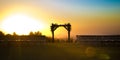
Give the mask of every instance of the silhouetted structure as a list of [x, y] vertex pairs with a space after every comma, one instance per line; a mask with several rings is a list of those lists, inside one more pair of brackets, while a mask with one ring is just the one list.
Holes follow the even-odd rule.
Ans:
[[120, 45], [119, 42], [120, 44], [120, 35], [76, 35], [77, 39], [77, 42], [79, 42], [87, 44], [91, 44], [94, 45], [92, 44], [97, 45], [106, 44], [111, 45], [109, 44], [116, 45]]
[[71, 25], [70, 23], [62, 25], [54, 24], [52, 23], [51, 29], [52, 35], [52, 42], [54, 42], [54, 32], [57, 28], [62, 26], [63, 27], [68, 31], [68, 42], [70, 42], [70, 37]]
[[84, 40], [89, 41], [114, 41], [112, 40], [117, 41], [119, 40], [120, 42], [120, 35], [76, 35], [78, 41], [79, 40], [83, 40], [86, 41]]

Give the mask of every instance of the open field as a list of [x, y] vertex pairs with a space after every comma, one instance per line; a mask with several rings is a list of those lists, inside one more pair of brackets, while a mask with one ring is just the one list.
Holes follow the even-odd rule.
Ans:
[[0, 60], [120, 60], [118, 59], [119, 57], [120, 52], [120, 47], [103, 47], [105, 46], [99, 47], [101, 46], [97, 47], [90, 46], [84, 45], [79, 44], [81, 43], [43, 43], [32, 41], [25, 41], [27, 42], [23, 41], [22, 42], [18, 41], [13, 41], [11, 42], [1, 42], [0, 45], [0, 55], [1, 53], [0, 58], [1, 58]]

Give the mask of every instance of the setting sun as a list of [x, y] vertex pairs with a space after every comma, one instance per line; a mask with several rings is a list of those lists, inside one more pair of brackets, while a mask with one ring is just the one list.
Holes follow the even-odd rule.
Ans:
[[36, 19], [30, 17], [24, 14], [15, 14], [11, 15], [5, 18], [2, 23], [2, 29], [7, 33], [13, 34], [11, 33], [15, 32], [20, 35], [25, 34], [29, 34], [30, 31], [39, 31], [43, 29], [44, 27], [44, 23], [43, 22], [39, 20], [39, 21]]

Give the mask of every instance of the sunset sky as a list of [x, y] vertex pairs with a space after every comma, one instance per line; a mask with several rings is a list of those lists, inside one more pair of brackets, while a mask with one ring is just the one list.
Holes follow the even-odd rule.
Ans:
[[[41, 31], [43, 35], [50, 36], [51, 36], [50, 27], [51, 23], [56, 23], [60, 24], [71, 23], [72, 27], [71, 36], [74, 37], [76, 36], [74, 35], [99, 34], [120, 34], [120, 0], [0, 0], [0, 30], [7, 34], [8, 33], [13, 33], [13, 31], [19, 34], [28, 34], [29, 31]], [[55, 32], [55, 36], [56, 38], [63, 37], [67, 37], [67, 31], [62, 27], [60, 28], [58, 28]]]

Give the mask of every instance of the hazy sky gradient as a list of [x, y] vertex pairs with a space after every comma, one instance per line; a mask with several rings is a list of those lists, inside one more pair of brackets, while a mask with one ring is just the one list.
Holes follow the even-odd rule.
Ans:
[[[51, 34], [49, 27], [51, 23], [62, 23], [62, 24], [70, 22], [72, 25], [72, 36], [74, 36], [78, 34], [111, 34], [120, 34], [120, 0], [0, 0], [0, 18], [2, 22], [2, 19], [11, 14], [18, 13], [24, 13], [29, 15], [37, 19], [41, 19], [46, 22], [46, 30], [48, 33], [43, 32], [43, 34], [50, 36]], [[60, 29], [55, 31], [57, 36], [59, 35], [62, 36], [67, 36], [65, 29], [61, 28], [58, 28]]]

